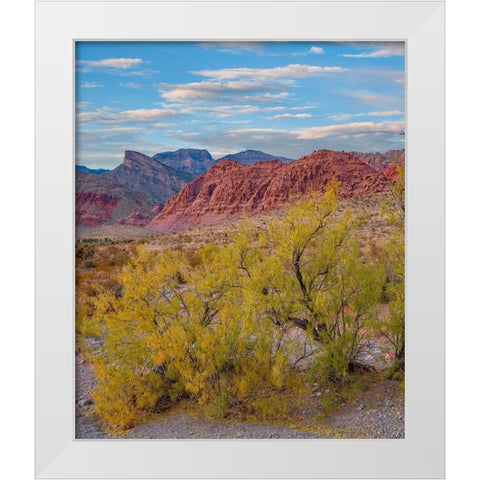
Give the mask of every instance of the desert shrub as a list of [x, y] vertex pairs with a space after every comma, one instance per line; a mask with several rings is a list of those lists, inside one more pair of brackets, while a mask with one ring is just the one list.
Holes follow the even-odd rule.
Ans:
[[[117, 294], [107, 288], [93, 299], [94, 307], [89, 310], [91, 323], [104, 326], [104, 345], [94, 358], [94, 367], [99, 383], [95, 398], [96, 411], [104, 422], [113, 428], [130, 428], [141, 416], [187, 399], [195, 402], [210, 416], [223, 417], [234, 411], [242, 411], [261, 419], [284, 415], [289, 407], [288, 397], [306, 393], [308, 383], [332, 385], [331, 398], [325, 396], [326, 408], [342, 397], [341, 390], [353, 385], [351, 378], [364, 368], [360, 360], [362, 351], [377, 317], [377, 311], [385, 291], [385, 263], [366, 246], [360, 247], [355, 234], [358, 223], [346, 210], [338, 219], [336, 189], [334, 184], [321, 200], [314, 196], [293, 206], [265, 232], [259, 234], [246, 221], [238, 230], [231, 245], [208, 245], [196, 251], [168, 250], [151, 253], [139, 247], [115, 279], [121, 288]], [[90, 329], [85, 321], [81, 329]]]
[[208, 415], [225, 416], [228, 408], [242, 403], [254, 389], [268, 385], [274, 388], [284, 384], [278, 379], [281, 375], [272, 356], [274, 337], [270, 323], [263, 329], [251, 314], [249, 303], [244, 303], [238, 294], [237, 269], [234, 263], [231, 248], [210, 245], [199, 251], [200, 264], [193, 270], [182, 252], [166, 251], [156, 255], [140, 249], [121, 275], [123, 294], [118, 299], [107, 292], [97, 300], [96, 317], [106, 318], [107, 335], [100, 355], [95, 358], [94, 367], [99, 383], [95, 398], [97, 412], [108, 425], [127, 429], [140, 411], [151, 412], [161, 399], [172, 403], [184, 396], [195, 399]]
[[343, 382], [348, 374], [356, 368], [368, 334], [367, 324], [375, 317], [381, 297], [385, 277], [383, 265], [375, 261], [366, 249], [362, 254], [354, 234], [357, 224], [346, 211], [339, 221], [334, 216], [337, 206], [335, 185], [327, 190], [324, 201], [315, 197], [293, 206], [284, 218], [273, 224], [263, 241], [258, 248], [248, 248], [248, 234], [237, 244], [242, 266], [248, 275], [248, 287], [259, 308], [258, 314], [268, 318], [280, 329], [287, 329], [294, 326], [305, 331], [319, 347], [320, 361], [316, 363], [320, 374], [332, 381]]
[[384, 291], [385, 296], [388, 302], [389, 315], [379, 318], [374, 325], [388, 341], [394, 351], [394, 360], [389, 372], [391, 377], [402, 380], [404, 375], [405, 365], [405, 230], [404, 226], [405, 218], [405, 166], [401, 163], [397, 168], [397, 181], [390, 183], [390, 193], [382, 207], [383, 213], [393, 228], [389, 240], [385, 242], [383, 260], [388, 276]]
[[96, 238], [86, 238], [82, 239], [82, 242], [85, 243], [90, 244], [99, 242], [100, 240]]
[[79, 335], [82, 340], [87, 338], [100, 337], [104, 334], [104, 326], [102, 322], [98, 322], [97, 319], [93, 319], [92, 314], [95, 307], [91, 297], [83, 295], [77, 298], [76, 307], [76, 320], [75, 324], [76, 334]]

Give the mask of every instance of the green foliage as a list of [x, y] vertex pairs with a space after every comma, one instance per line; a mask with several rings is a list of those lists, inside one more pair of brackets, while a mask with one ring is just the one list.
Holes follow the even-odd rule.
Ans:
[[342, 403], [343, 399], [342, 395], [338, 391], [334, 390], [329, 391], [322, 396], [322, 405], [324, 410], [326, 414], [330, 414], [334, 411], [338, 409]]
[[405, 165], [398, 165], [397, 181], [391, 184], [390, 190], [391, 194], [383, 206], [383, 210], [390, 223], [394, 228], [389, 240], [384, 246], [383, 260], [387, 273], [387, 281], [385, 289], [385, 293], [388, 303], [389, 315], [378, 320], [376, 326], [394, 349], [394, 361], [390, 373], [393, 378], [402, 379], [405, 367], [405, 230], [404, 226], [405, 218]]
[[[306, 393], [307, 379], [341, 388], [346, 386], [360, 363], [359, 359], [377, 317], [379, 305], [386, 294], [391, 300], [391, 323], [378, 327], [392, 336], [400, 317], [401, 304], [399, 268], [393, 262], [394, 258], [403, 258], [398, 245], [392, 243], [388, 266], [383, 258], [358, 244], [355, 233], [358, 223], [347, 211], [337, 216], [336, 185], [331, 185], [322, 201], [313, 196], [291, 207], [284, 218], [273, 223], [266, 232], [258, 234], [245, 222], [230, 245], [209, 245], [195, 252], [174, 251], [150, 252], [139, 248], [115, 280], [121, 287], [115, 291], [107, 289], [88, 299], [94, 304], [79, 313], [81, 334], [103, 334], [104, 345], [94, 357], [94, 369], [99, 383], [95, 398], [95, 408], [102, 420], [112, 428], [125, 429], [135, 424], [142, 415], [158, 411], [183, 399], [197, 402], [208, 416], [222, 418], [237, 409], [263, 420], [286, 414], [291, 405], [286, 399]], [[340, 398], [338, 389], [333, 388], [331, 396], [323, 397], [327, 410]], [[103, 328], [96, 332], [94, 324]]]
[[[194, 270], [182, 253], [169, 251], [156, 254], [140, 250], [120, 276], [124, 294], [118, 299], [108, 293], [98, 299], [95, 317], [107, 318], [108, 335], [101, 353], [95, 361], [95, 371], [100, 383], [95, 399], [97, 411], [106, 423], [128, 429], [139, 410], [154, 411], [161, 399], [172, 402], [183, 396], [194, 397], [209, 415], [224, 416], [230, 405], [242, 402], [256, 385], [267, 383], [280, 384], [270, 367], [275, 364], [270, 355], [269, 335], [260, 330], [248, 311], [249, 306], [238, 301], [237, 268], [232, 260], [233, 250], [212, 245], [198, 251], [199, 263]], [[116, 396], [120, 386], [122, 395]]]
[[[324, 202], [314, 197], [291, 208], [285, 218], [273, 224], [263, 241], [264, 249], [241, 254], [243, 266], [248, 273], [250, 292], [258, 307], [257, 316], [267, 317], [281, 332], [294, 327], [304, 330], [311, 339], [321, 347], [319, 369], [328, 379], [342, 382], [354, 368], [364, 343], [367, 323], [375, 318], [381, 297], [385, 275], [383, 266], [372, 261], [368, 253], [362, 253], [352, 233], [357, 226], [346, 211], [340, 220], [335, 220], [334, 215], [337, 206], [335, 185], [326, 191]], [[237, 245], [240, 252], [244, 252], [245, 237]]]

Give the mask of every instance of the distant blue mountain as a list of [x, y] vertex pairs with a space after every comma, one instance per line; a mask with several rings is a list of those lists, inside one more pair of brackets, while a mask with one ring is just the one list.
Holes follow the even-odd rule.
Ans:
[[182, 172], [187, 172], [195, 176], [202, 174], [209, 170], [215, 163], [209, 152], [206, 150], [192, 149], [181, 149], [171, 152], [163, 152], [155, 154], [152, 158], [156, 161]]
[[95, 175], [100, 175], [104, 173], [110, 171], [107, 169], [91, 169], [85, 166], [81, 165], [76, 165], [76, 170], [86, 173], [97, 174]]
[[178, 193], [185, 184], [193, 180], [195, 178], [191, 173], [174, 169], [142, 153], [126, 150], [123, 163], [112, 170], [103, 174], [102, 177], [106, 177], [111, 179], [118, 183], [131, 189], [148, 195], [157, 201], [163, 203]]
[[[255, 150], [247, 150], [240, 152], [229, 154], [215, 160], [207, 150], [193, 149], [180, 149], [175, 151], [157, 153], [150, 158], [157, 162], [160, 165], [166, 166], [177, 171], [169, 173], [175, 173], [183, 179], [188, 181], [206, 172], [218, 162], [227, 159], [231, 159], [243, 164], [251, 165], [259, 161], [271, 161], [277, 159], [288, 164], [294, 159], [273, 155]], [[103, 174], [118, 181], [113, 175], [113, 172], [117, 173], [118, 166], [115, 170], [101, 169], [94, 169], [81, 165], [77, 165], [76, 169], [81, 172], [99, 175]], [[146, 193], [153, 194], [150, 191]], [[131, 188], [131, 185], [126, 185]]]
[[231, 159], [243, 164], [251, 165], [258, 161], [269, 161], [277, 159], [283, 162], [288, 163], [294, 161], [294, 159], [278, 156], [272, 155], [261, 151], [253, 150], [246, 150], [241, 152], [226, 155], [216, 160], [218, 162], [224, 160]]

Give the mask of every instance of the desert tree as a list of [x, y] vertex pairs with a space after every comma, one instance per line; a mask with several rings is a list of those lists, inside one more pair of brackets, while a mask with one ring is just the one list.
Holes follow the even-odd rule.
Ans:
[[[324, 377], [343, 382], [347, 375], [360, 367], [360, 357], [368, 330], [366, 326], [378, 308], [384, 277], [383, 266], [371, 260], [367, 252], [361, 251], [355, 236], [356, 222], [347, 211], [340, 216], [337, 207], [337, 185], [328, 186], [323, 199], [313, 194], [308, 200], [293, 205], [282, 219], [273, 223], [268, 232], [263, 236], [255, 252], [243, 255], [243, 267], [248, 273], [248, 285], [257, 304], [258, 316], [268, 318], [283, 335], [293, 327], [303, 330], [316, 344], [322, 360], [322, 373]], [[250, 259], [250, 265], [245, 265], [245, 259]]]
[[383, 206], [384, 214], [392, 229], [389, 240], [385, 242], [383, 259], [387, 273], [387, 282], [385, 288], [388, 304], [389, 316], [380, 318], [378, 325], [381, 332], [391, 345], [394, 351], [394, 362], [391, 370], [394, 377], [398, 372], [401, 376], [405, 368], [405, 168], [404, 164], [398, 164], [397, 169], [397, 179], [389, 182], [389, 194]]

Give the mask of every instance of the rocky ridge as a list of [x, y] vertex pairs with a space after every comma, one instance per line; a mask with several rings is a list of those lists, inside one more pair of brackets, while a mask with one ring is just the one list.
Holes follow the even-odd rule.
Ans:
[[381, 172], [387, 178], [392, 181], [396, 181], [398, 177], [398, 166], [403, 165], [405, 164], [403, 162], [401, 163], [384, 168]]
[[106, 172], [101, 176], [109, 178], [120, 184], [125, 186], [131, 189], [148, 195], [158, 202], [164, 202], [179, 192], [184, 185], [194, 178], [190, 173], [177, 170], [161, 163], [142, 153], [126, 150], [123, 163], [111, 171]]
[[87, 227], [94, 227], [102, 225], [113, 224], [118, 220], [128, 216], [135, 209], [140, 209], [150, 210], [155, 206], [155, 201], [147, 195], [130, 189], [119, 184], [112, 180], [100, 175], [84, 172], [76, 170], [76, 200], [75, 205], [76, 221], [76, 225]]
[[289, 163], [293, 161], [293, 159], [273, 155], [256, 150], [246, 150], [233, 154], [229, 154], [217, 159], [217, 162], [230, 159], [246, 165], [252, 165], [257, 162], [262, 161], [266, 161], [279, 160], [285, 163]]
[[126, 217], [119, 220], [118, 219], [116, 223], [120, 225], [130, 225], [142, 227], [150, 223], [153, 218], [160, 213], [163, 208], [163, 204], [157, 203], [151, 210], [141, 207], [132, 210], [130, 214]]
[[355, 157], [371, 166], [376, 170], [380, 171], [386, 168], [396, 164], [405, 162], [405, 148], [400, 150], [391, 150], [384, 153], [374, 152], [376, 153], [349, 152]]
[[181, 149], [171, 152], [164, 152], [158, 153], [152, 156], [154, 160], [182, 172], [187, 172], [195, 176], [202, 174], [209, 170], [215, 163], [215, 161], [207, 150], [189, 149]]
[[275, 210], [282, 208], [292, 201], [305, 196], [310, 192], [323, 192], [328, 183], [334, 180], [339, 182], [339, 197], [344, 198], [374, 194], [386, 189], [386, 177], [349, 153], [326, 150], [319, 150], [288, 164], [278, 161], [257, 162], [250, 166], [231, 160], [220, 161], [206, 173], [185, 186], [180, 192], [166, 203], [164, 209], [146, 226], [150, 229], [163, 232], [177, 231], [194, 226], [212, 223], [219, 220]]

